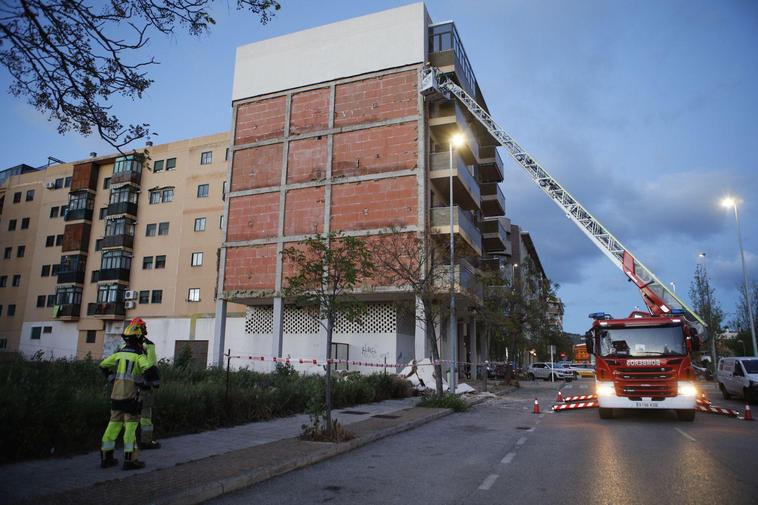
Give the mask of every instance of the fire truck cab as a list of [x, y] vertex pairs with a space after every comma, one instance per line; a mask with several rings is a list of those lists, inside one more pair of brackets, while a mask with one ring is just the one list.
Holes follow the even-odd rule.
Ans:
[[696, 409], [696, 397], [695, 376], [689, 353], [699, 350], [699, 340], [696, 330], [686, 322], [683, 312], [675, 311], [665, 316], [654, 316], [646, 312], [634, 311], [625, 319], [615, 319], [603, 312], [592, 313], [589, 317], [594, 320], [592, 327], [585, 335], [586, 350], [595, 358], [596, 391], [600, 418], [607, 419], [613, 417], [613, 409], [674, 409], [680, 421], [694, 421]]

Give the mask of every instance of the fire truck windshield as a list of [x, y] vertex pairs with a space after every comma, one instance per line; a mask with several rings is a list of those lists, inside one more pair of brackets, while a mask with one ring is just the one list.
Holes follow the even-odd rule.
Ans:
[[604, 357], [641, 357], [674, 355], [681, 356], [687, 354], [682, 328], [678, 326], [670, 326], [668, 327], [646, 327], [624, 328], [613, 328], [605, 329], [600, 333], [599, 344], [600, 355]]

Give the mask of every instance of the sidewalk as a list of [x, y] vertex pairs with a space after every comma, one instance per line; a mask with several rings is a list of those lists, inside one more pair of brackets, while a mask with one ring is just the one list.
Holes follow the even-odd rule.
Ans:
[[348, 425], [357, 438], [341, 444], [307, 442], [297, 439], [302, 425], [308, 422], [308, 415], [300, 415], [161, 440], [161, 450], [141, 452], [141, 457], [147, 464], [145, 469], [125, 473], [121, 468], [99, 469], [99, 452], [62, 459], [38, 460], [3, 466], [0, 470], [0, 495], [5, 503], [28, 502], [94, 504], [103, 505], [119, 495], [119, 503], [149, 504], [196, 503], [314, 463], [398, 432], [407, 430], [451, 413], [445, 409], [416, 408], [417, 397], [351, 407], [334, 411], [335, 417], [344, 425]]

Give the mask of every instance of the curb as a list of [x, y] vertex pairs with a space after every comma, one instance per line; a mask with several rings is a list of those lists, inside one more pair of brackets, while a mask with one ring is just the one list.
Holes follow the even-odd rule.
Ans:
[[202, 483], [185, 489], [180, 492], [149, 501], [156, 505], [188, 505], [200, 503], [235, 491], [243, 489], [289, 472], [309, 466], [353, 450], [381, 439], [412, 429], [449, 415], [453, 413], [449, 408], [431, 414], [427, 416], [384, 429], [340, 444], [325, 443], [324, 448], [298, 460], [287, 461], [276, 466], [219, 480], [215, 482]]

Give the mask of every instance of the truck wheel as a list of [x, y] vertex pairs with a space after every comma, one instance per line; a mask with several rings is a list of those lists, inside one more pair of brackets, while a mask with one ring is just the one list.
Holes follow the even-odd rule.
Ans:
[[533, 381], [535, 380], [535, 377], [533, 373], [528, 373], [528, 380]]
[[725, 387], [722, 383], [719, 383], [719, 388], [721, 391], [723, 398], [723, 399], [727, 400], [731, 399], [731, 395], [728, 392]]
[[694, 421], [695, 417], [695, 409], [689, 409], [687, 410], [676, 410], [676, 414], [679, 421], [690, 422]]
[[599, 417], [602, 419], [612, 419], [613, 417], [613, 409], [609, 408], [598, 408]]

